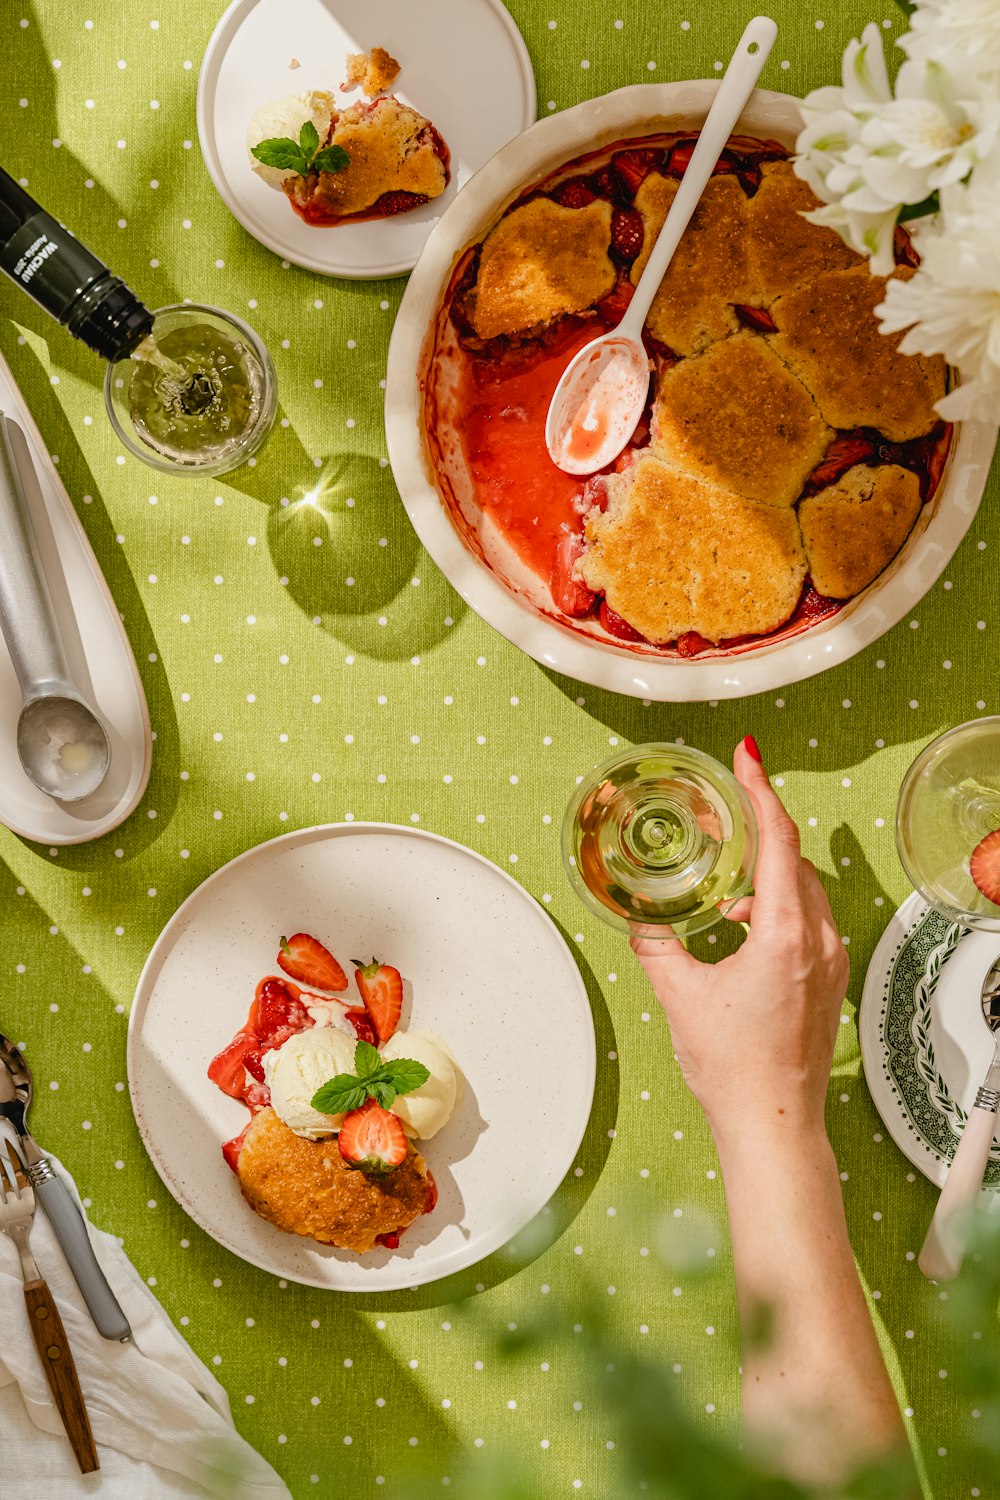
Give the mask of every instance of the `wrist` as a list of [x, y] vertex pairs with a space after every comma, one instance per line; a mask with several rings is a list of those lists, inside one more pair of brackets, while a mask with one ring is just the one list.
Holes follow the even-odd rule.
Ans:
[[837, 1167], [823, 1118], [783, 1115], [766, 1121], [746, 1116], [725, 1122], [709, 1121], [723, 1173], [737, 1171], [745, 1165], [758, 1164], [765, 1158], [774, 1165], [797, 1171], [807, 1167]]

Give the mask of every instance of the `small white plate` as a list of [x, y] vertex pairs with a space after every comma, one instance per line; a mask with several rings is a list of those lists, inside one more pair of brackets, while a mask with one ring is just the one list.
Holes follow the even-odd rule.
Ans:
[[[993, 1043], [980, 1008], [983, 979], [1000, 952], [1000, 936], [962, 928], [929, 908], [916, 892], [906, 899], [889, 923], [875, 951], [866, 976], [859, 1018], [859, 1036], [866, 1080], [876, 1106], [892, 1138], [907, 1157], [929, 1180], [942, 1187], [968, 1113], [991, 1062]], [[1000, 1139], [996, 1139], [985, 1175], [983, 1193], [994, 1211], [1000, 1203]]]
[[[143, 968], [130, 1016], [127, 1058], [132, 1103], [143, 1141], [169, 1192], [205, 1231], [234, 1254], [279, 1276], [314, 1286], [345, 1291], [381, 1291], [421, 1285], [470, 1266], [502, 1246], [538, 1213], [552, 1196], [573, 1162], [591, 1114], [597, 1050], [586, 988], [571, 954], [550, 918], [518, 884], [484, 858], [443, 837], [405, 827], [356, 823], [316, 827], [270, 840], [229, 862], [197, 888], [167, 923]], [[348, 966], [349, 956], [374, 954], [398, 967], [412, 986], [412, 1014], [403, 1013], [403, 1028], [435, 1031], [449, 1044], [467, 1079], [466, 1094], [454, 1117], [423, 1149], [441, 1195], [435, 1209], [406, 1230], [398, 1250], [355, 1255], [276, 1229], [250, 1210], [219, 1148], [247, 1123], [247, 1109], [208, 1081], [208, 1063], [244, 1023], [257, 981], [274, 970], [278, 936], [296, 930], [313, 932]]]
[[[197, 102], [198, 136], [209, 173], [226, 206], [255, 239], [285, 259], [318, 273], [354, 278], [388, 277], [411, 271], [430, 232], [460, 188], [500, 147], [535, 121], [536, 93], [530, 60], [522, 38], [501, 0], [235, 0], [220, 20], [207, 46], [200, 73]], [[430, 119], [451, 149], [451, 180], [443, 196], [400, 217], [324, 228], [306, 225], [294, 212], [283, 193], [268, 186], [252, 171], [246, 148], [246, 132], [254, 111], [270, 100], [318, 89], [337, 93], [346, 105], [365, 99], [360, 90], [339, 94], [348, 55], [377, 46], [386, 48], [402, 65], [394, 95]]]
[[0, 356], [0, 409], [10, 418], [13, 453], [21, 477], [66, 653], [78, 686], [100, 714], [109, 731], [111, 759], [106, 779], [92, 795], [75, 803], [58, 802], [36, 788], [21, 768], [16, 747], [16, 727], [23, 699], [5, 643], [0, 635], [0, 821], [21, 837], [55, 847], [94, 840], [115, 828], [131, 813], [143, 795], [150, 774], [152, 746], [149, 716], [139, 672], [116, 604], [43, 439], [5, 361]]

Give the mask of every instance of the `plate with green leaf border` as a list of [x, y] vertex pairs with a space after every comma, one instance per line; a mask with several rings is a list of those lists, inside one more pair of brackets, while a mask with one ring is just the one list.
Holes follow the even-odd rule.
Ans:
[[[942, 1187], [969, 1111], [991, 1061], [993, 1042], [979, 1006], [983, 979], [1000, 952], [1000, 935], [961, 927], [934, 911], [915, 892], [902, 903], [885, 930], [867, 970], [859, 1017], [859, 1036], [866, 1081], [889, 1134], [907, 1157], [929, 1180]], [[994, 1139], [982, 1186], [993, 1210], [1000, 1202], [1000, 1139]]]

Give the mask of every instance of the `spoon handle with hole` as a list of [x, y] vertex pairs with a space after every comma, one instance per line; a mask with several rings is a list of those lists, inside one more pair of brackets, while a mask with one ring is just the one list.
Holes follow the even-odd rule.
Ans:
[[1000, 1046], [997, 1047], [992, 1065], [969, 1114], [953, 1158], [930, 1225], [918, 1258], [918, 1265], [926, 1277], [937, 1282], [952, 1280], [958, 1273], [963, 1260], [962, 1220], [976, 1202], [997, 1126], [997, 1112], [1000, 1101]]
[[57, 625], [49, 589], [39, 558], [36, 538], [23, 482], [15, 454], [20, 430], [0, 411], [0, 625], [21, 691], [25, 697], [44, 683], [68, 684], [71, 680]]
[[771, 50], [777, 34], [776, 22], [760, 15], [749, 22], [737, 45], [703, 126], [679, 187], [619, 329], [638, 339], [658, 287], [737, 121], [745, 106]]

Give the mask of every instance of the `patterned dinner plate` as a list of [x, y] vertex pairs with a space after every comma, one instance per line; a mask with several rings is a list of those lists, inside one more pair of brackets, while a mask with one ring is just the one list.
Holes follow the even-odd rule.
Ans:
[[[515, 880], [481, 856], [443, 837], [408, 827], [357, 822], [308, 828], [265, 842], [230, 861], [197, 887], [168, 922], [144, 966], [130, 1015], [127, 1060], [133, 1107], [143, 1141], [162, 1179], [181, 1207], [220, 1245], [275, 1275], [330, 1290], [380, 1292], [425, 1284], [473, 1265], [503, 1245], [543, 1209], [572, 1165], [591, 1114], [597, 1048], [587, 991], [572, 954], [548, 914]], [[343, 958], [374, 953], [398, 966], [411, 988], [404, 1002], [402, 1029], [428, 1029], [444, 1038], [465, 1073], [466, 1091], [452, 1118], [423, 1148], [440, 1193], [436, 1208], [402, 1233], [399, 1248], [354, 1255], [272, 1227], [250, 1209], [221, 1153], [221, 1143], [244, 1128], [247, 1110], [207, 1079], [208, 1063], [244, 1023], [257, 979], [273, 971], [280, 933], [312, 931]]]
[[[961, 927], [929, 908], [915, 892], [899, 907], [878, 944], [867, 973], [859, 1018], [860, 1045], [867, 1084], [888, 1132], [909, 1160], [930, 1180], [941, 1187], [978, 1088], [990, 1064], [994, 1044], [979, 1007], [984, 977], [1000, 952], [1000, 936]], [[993, 1210], [1000, 1201], [1000, 1139], [994, 1140], [983, 1184]]]

